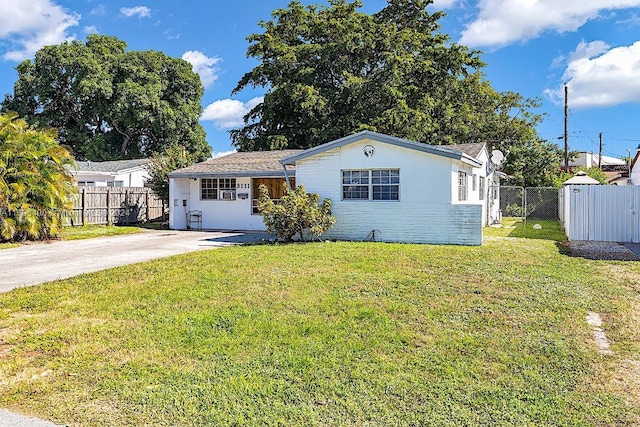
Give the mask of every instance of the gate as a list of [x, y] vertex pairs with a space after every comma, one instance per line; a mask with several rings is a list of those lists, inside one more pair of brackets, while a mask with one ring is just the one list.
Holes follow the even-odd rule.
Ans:
[[503, 217], [521, 217], [525, 222], [528, 218], [545, 219], [559, 219], [559, 189], [552, 187], [529, 187], [505, 186], [500, 188], [500, 210]]

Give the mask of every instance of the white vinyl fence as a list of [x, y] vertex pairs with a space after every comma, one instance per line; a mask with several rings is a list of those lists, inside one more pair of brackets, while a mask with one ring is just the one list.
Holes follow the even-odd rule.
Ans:
[[560, 219], [569, 240], [583, 240], [640, 243], [640, 214], [638, 210], [640, 206], [640, 186], [586, 185], [570, 185], [563, 188], [560, 199]]

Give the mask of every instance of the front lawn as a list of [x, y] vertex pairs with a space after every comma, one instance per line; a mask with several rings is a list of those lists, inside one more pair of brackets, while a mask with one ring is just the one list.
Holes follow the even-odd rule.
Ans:
[[[592, 261], [560, 255], [555, 241], [488, 236], [483, 247], [468, 247], [366, 243], [324, 243], [237, 247], [206, 251], [115, 269], [0, 295], [0, 407], [72, 425], [324, 425], [547, 426], [628, 425], [640, 422], [640, 399], [637, 382], [640, 275], [640, 263]], [[599, 355], [585, 320], [588, 311], [600, 312], [615, 355]]]
[[89, 239], [99, 237], [115, 236], [143, 232], [145, 229], [138, 226], [94, 225], [85, 225], [83, 226], [79, 226], [73, 227], [69, 226], [64, 228], [60, 236], [61, 240], [76, 240]]

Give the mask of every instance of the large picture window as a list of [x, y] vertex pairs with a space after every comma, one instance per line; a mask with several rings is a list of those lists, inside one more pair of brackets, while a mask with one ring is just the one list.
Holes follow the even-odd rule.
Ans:
[[399, 169], [382, 169], [380, 170], [348, 170], [342, 171], [342, 196], [343, 200], [380, 200], [395, 201], [399, 200]]

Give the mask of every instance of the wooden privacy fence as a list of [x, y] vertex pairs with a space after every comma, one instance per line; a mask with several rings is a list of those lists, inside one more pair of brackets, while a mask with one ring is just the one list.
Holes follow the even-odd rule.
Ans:
[[95, 224], [102, 225], [113, 224], [124, 225], [164, 219], [165, 209], [164, 202], [156, 196], [150, 188], [142, 187], [80, 187], [75, 201], [73, 211], [67, 221], [67, 225], [76, 225]]

